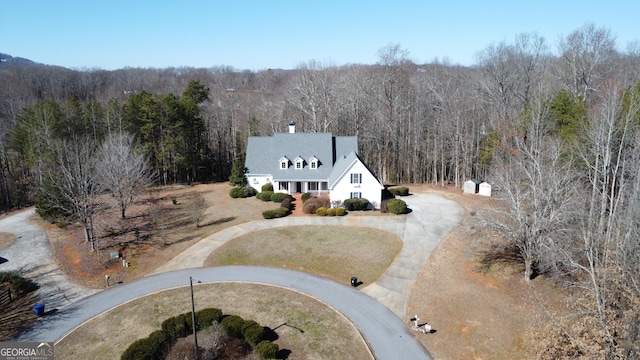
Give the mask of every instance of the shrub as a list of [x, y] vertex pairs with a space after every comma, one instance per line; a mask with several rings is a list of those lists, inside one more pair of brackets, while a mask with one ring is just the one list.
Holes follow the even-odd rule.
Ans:
[[405, 214], [407, 211], [407, 206], [405, 202], [403, 200], [399, 199], [390, 199], [387, 204], [388, 210], [390, 212], [397, 215], [398, 214]]
[[271, 197], [274, 193], [271, 191], [264, 191], [256, 195], [257, 198], [263, 201], [271, 201]]
[[273, 184], [271, 183], [265, 183], [261, 188], [261, 190], [262, 192], [269, 191], [273, 192]]
[[0, 272], [0, 284], [7, 282], [11, 284], [14, 292], [18, 297], [31, 292], [37, 290], [39, 286], [34, 282], [21, 276], [14, 272]]
[[291, 196], [285, 193], [277, 192], [278, 193], [273, 193], [270, 198], [270, 199], [272, 202], [281, 203], [286, 198]]
[[268, 219], [279, 218], [284, 217], [290, 214], [290, 210], [288, 208], [280, 207], [279, 208], [263, 211], [262, 215], [264, 219]]
[[389, 188], [389, 190], [393, 195], [398, 196], [408, 196], [409, 194], [409, 189], [406, 187], [396, 187], [394, 188]]
[[293, 210], [294, 205], [293, 204], [293, 199], [291, 196], [288, 196], [281, 202], [281, 206], [282, 208], [286, 208], [290, 210]]
[[256, 189], [255, 189], [252, 187], [243, 187], [242, 189], [244, 198], [251, 197], [255, 196], [257, 193]]
[[340, 207], [336, 208], [335, 209], [335, 215], [338, 216], [342, 216], [346, 215], [346, 212], [344, 208]]
[[242, 197], [243, 191], [242, 191], [243, 189], [239, 187], [233, 187], [230, 191], [229, 193], [230, 197], [234, 198], [238, 198]]
[[166, 319], [161, 325], [162, 331], [164, 331], [170, 338], [174, 339], [186, 336], [192, 332], [192, 324], [191, 313], [185, 313]]
[[317, 209], [320, 207], [330, 208], [330, 201], [328, 197], [315, 197], [308, 199], [303, 205], [303, 213], [308, 214], [315, 214]]
[[250, 187], [235, 187], [231, 189], [229, 193], [230, 197], [235, 198], [242, 198], [251, 197], [256, 195], [256, 191], [254, 188]]
[[243, 338], [242, 329], [245, 321], [239, 316], [235, 315], [231, 315], [226, 317], [222, 320], [221, 324], [225, 331], [228, 336], [241, 339]]
[[367, 210], [369, 205], [369, 201], [367, 199], [363, 198], [353, 198], [349, 199], [346, 199], [343, 203], [343, 205], [348, 211]]
[[275, 358], [279, 349], [278, 345], [270, 341], [262, 341], [256, 346], [255, 350], [258, 356], [262, 359], [271, 359]]
[[264, 334], [265, 332], [263, 327], [251, 319], [250, 321], [246, 321], [244, 326], [242, 330], [245, 341], [249, 343], [252, 347], [256, 348], [257, 344], [264, 340]]
[[303, 193], [302, 197], [301, 195], [301, 199], [303, 203], [303, 204], [309, 199], [313, 197], [313, 194], [309, 192], [305, 192], [307, 193]]
[[196, 325], [198, 329], [203, 329], [210, 326], [215, 322], [219, 322], [223, 314], [221, 310], [216, 308], [207, 308], [196, 312]]
[[380, 211], [383, 213], [387, 213], [388, 211], [388, 201], [390, 200], [382, 200], [380, 207]]
[[137, 340], [130, 345], [121, 355], [121, 360], [154, 360], [160, 358], [164, 351], [169, 340], [166, 334], [161, 330], [152, 332], [147, 338]]
[[336, 209], [334, 208], [328, 208], [326, 211], [326, 215], [329, 216], [335, 216], [336, 214]]
[[327, 208], [324, 207], [324, 206], [320, 206], [322, 207], [317, 208], [315, 212], [316, 215], [319, 216], [326, 216], [327, 214]]

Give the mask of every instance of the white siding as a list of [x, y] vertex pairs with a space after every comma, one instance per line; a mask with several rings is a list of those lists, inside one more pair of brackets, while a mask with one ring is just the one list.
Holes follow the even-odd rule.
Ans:
[[471, 180], [468, 180], [464, 182], [463, 187], [463, 193], [467, 193], [474, 194], [476, 193], [476, 184], [475, 182]]
[[262, 188], [262, 186], [270, 182], [271, 182], [271, 175], [263, 175], [261, 176], [257, 175], [247, 176], [248, 181], [248, 185], [254, 188], [257, 192], [261, 192]]
[[479, 190], [478, 194], [482, 196], [491, 196], [491, 192], [492, 188], [490, 184], [486, 182], [484, 182], [479, 185]]
[[[335, 184], [330, 194], [331, 201], [343, 201], [350, 198], [351, 193], [357, 192], [362, 193], [362, 198], [366, 198], [371, 202], [376, 209], [380, 207], [383, 186], [378, 181], [360, 161], [356, 161], [352, 165]], [[351, 174], [355, 173], [361, 174], [361, 183], [357, 184], [351, 184]]]

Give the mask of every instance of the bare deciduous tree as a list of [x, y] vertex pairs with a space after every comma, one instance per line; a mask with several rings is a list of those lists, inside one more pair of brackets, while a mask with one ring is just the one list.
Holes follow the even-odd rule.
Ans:
[[194, 222], [197, 228], [200, 226], [200, 222], [204, 219], [205, 211], [206, 213], [207, 206], [206, 202], [203, 196], [199, 192], [195, 192], [188, 200], [189, 201], [188, 206], [189, 215]]
[[56, 191], [43, 194], [50, 198], [50, 204], [64, 212], [73, 215], [79, 219], [83, 225], [85, 238], [91, 245], [91, 250], [95, 251], [98, 247], [96, 243], [98, 238], [95, 233], [94, 218], [99, 209], [99, 205], [96, 199], [101, 190], [96, 168], [95, 156], [96, 148], [94, 143], [87, 139], [77, 139], [73, 141], [59, 141], [54, 144], [54, 149], [57, 167], [48, 175]]
[[98, 164], [97, 173], [103, 188], [111, 193], [117, 202], [123, 219], [126, 217], [126, 212], [128, 205], [132, 203], [141, 190], [153, 182], [155, 175], [149, 162], [143, 154], [137, 151], [133, 137], [125, 133], [111, 133], [104, 141], [97, 160]]
[[617, 55], [615, 48], [615, 41], [609, 30], [604, 28], [598, 28], [592, 23], [587, 23], [581, 28], [571, 33], [559, 43], [560, 56], [556, 73], [561, 80], [574, 95], [587, 99], [591, 93], [597, 90], [599, 86], [613, 69], [611, 63]]
[[567, 236], [567, 227], [572, 220], [577, 198], [575, 173], [572, 169], [573, 164], [558, 142], [548, 137], [545, 123], [548, 113], [548, 101], [539, 100], [534, 102], [534, 106], [527, 118], [526, 136], [516, 137], [514, 147], [504, 149], [504, 153], [496, 164], [494, 183], [505, 203], [504, 208], [498, 208], [488, 219], [488, 224], [502, 235], [509, 246], [515, 246], [524, 265], [524, 279], [529, 281], [537, 270], [542, 270], [545, 266], [554, 261], [553, 255], [558, 243], [564, 244]]

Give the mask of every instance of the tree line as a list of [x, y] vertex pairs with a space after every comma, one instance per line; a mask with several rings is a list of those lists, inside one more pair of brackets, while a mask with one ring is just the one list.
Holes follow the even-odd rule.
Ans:
[[[288, 121], [296, 120], [298, 132], [325, 132], [358, 137], [360, 155], [384, 183], [426, 183], [459, 187], [469, 178], [485, 179], [494, 185], [495, 194], [505, 200], [499, 210], [484, 214], [486, 227], [500, 233], [502, 241], [494, 246], [494, 255], [516, 254], [527, 281], [540, 274], [552, 276], [577, 295], [582, 325], [563, 326], [546, 351], [547, 356], [632, 357], [639, 356], [640, 253], [639, 249], [640, 167], [637, 154], [640, 150], [640, 47], [636, 42], [620, 52], [610, 30], [587, 24], [562, 38], [554, 47], [536, 33], [516, 35], [513, 40], [491, 44], [477, 52], [477, 65], [467, 68], [439, 60], [416, 65], [398, 43], [380, 48], [377, 64], [336, 66], [311, 60], [292, 70], [239, 71], [224, 67], [205, 69], [190, 68], [98, 70], [75, 71], [54, 67], [6, 67], [0, 70], [0, 154], [0, 205], [5, 209], [61, 197], [65, 166], [72, 166], [70, 159], [100, 159], [103, 165], [111, 141], [129, 144], [131, 156], [140, 156], [148, 180], [159, 184], [228, 180], [233, 162], [243, 162], [247, 137], [285, 131]], [[76, 179], [68, 183], [78, 186], [85, 180]]]

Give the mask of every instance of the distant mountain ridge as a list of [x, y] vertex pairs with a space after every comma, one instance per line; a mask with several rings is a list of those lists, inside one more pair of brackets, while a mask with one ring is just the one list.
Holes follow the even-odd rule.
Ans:
[[14, 57], [10, 55], [0, 52], [0, 69], [4, 67], [9, 65], [26, 66], [45, 66], [44, 64], [38, 63], [28, 59], [19, 57]]

